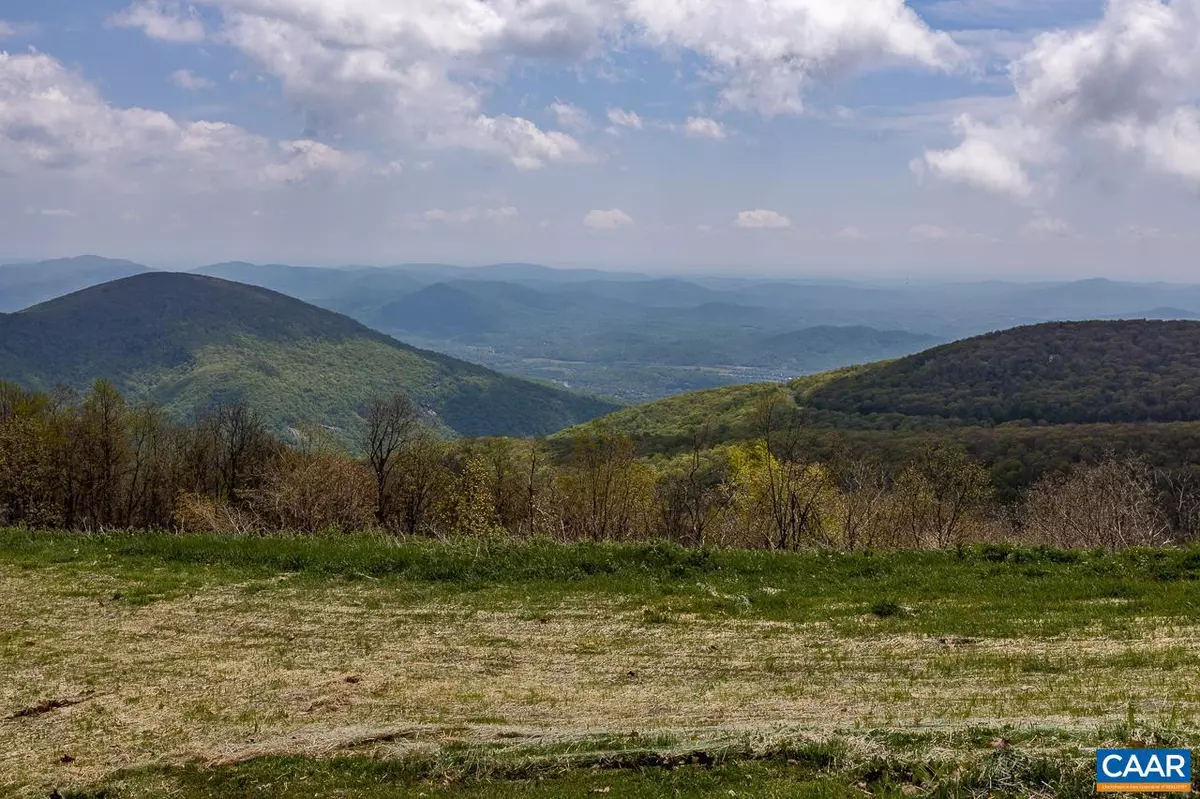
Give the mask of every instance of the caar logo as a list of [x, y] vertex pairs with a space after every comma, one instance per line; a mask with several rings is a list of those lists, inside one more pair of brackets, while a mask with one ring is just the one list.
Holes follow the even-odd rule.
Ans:
[[1096, 774], [1098, 792], [1191, 792], [1191, 752], [1185, 749], [1106, 749], [1097, 751]]

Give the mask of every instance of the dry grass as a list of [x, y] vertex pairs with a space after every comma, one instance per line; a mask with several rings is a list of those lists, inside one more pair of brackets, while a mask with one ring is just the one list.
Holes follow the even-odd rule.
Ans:
[[575, 596], [549, 605], [532, 601], [484, 610], [468, 601], [432, 601], [382, 584], [275, 579], [197, 587], [191, 594], [138, 606], [122, 600], [123, 583], [112, 575], [72, 573], [70, 585], [48, 579], [53, 571], [0, 568], [0, 718], [54, 699], [87, 697], [86, 701], [0, 722], [0, 792], [43, 797], [54, 786], [89, 784], [122, 768], [189, 761], [229, 763], [264, 754], [401, 753], [464, 742], [512, 741], [561, 742], [603, 733], [671, 731], [709, 736], [803, 730], [815, 732], [1024, 723], [1081, 728], [1126, 721], [1131, 711], [1144, 723], [1194, 725], [1200, 715], [1200, 684], [1192, 654], [1200, 650], [1200, 627], [1156, 621], [1138, 641], [1117, 641], [1083, 630], [1067, 638], [977, 639], [885, 635], [882, 622], [866, 614], [855, 636], [820, 622], [802, 624], [731, 618], [718, 620], [634, 607], [610, 597]]

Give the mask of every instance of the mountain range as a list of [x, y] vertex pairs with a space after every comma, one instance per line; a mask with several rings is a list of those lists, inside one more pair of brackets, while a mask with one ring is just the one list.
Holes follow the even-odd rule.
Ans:
[[349, 438], [361, 422], [359, 411], [369, 399], [402, 391], [412, 396], [444, 429], [463, 435], [539, 436], [611, 411], [617, 405], [502, 374], [446, 356], [413, 348], [346, 317], [267, 289], [193, 274], [149, 272], [92, 287], [15, 313], [0, 315], [0, 377], [39, 390], [63, 385], [82, 389], [98, 378], [108, 378], [130, 399], [151, 401], [180, 419], [219, 401], [243, 401], [264, 414], [271, 426], [280, 430], [306, 423], [327, 426]]
[[[501, 371], [635, 404], [687, 392], [726, 385], [791, 379], [843, 366], [898, 358], [971, 335], [1048, 321], [1133, 318], [1184, 319], [1200, 317], [1200, 287], [1092, 280], [1058, 283], [1020, 284], [1000, 281], [865, 285], [843, 280], [788, 280], [777, 278], [668, 277], [511, 264], [472, 268], [433, 264], [407, 264], [389, 267], [318, 268], [233, 262], [200, 267], [196, 273], [271, 289], [353, 318], [368, 327], [418, 347]], [[61, 291], [147, 269], [136, 264], [89, 257], [0, 269], [0, 294], [8, 311]]]

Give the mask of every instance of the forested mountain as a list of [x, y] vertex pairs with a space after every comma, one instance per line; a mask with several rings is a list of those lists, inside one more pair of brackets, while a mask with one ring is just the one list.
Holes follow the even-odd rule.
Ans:
[[43, 390], [59, 384], [82, 387], [98, 378], [110, 378], [128, 397], [156, 402], [180, 418], [217, 401], [243, 401], [264, 413], [276, 429], [308, 422], [351, 431], [359, 421], [358, 411], [368, 399], [400, 391], [409, 393], [451, 430], [464, 435], [543, 435], [616, 408], [609, 403], [507, 376], [442, 355], [409, 347], [350, 319], [269, 290], [197, 275], [173, 273], [149, 273], [93, 287], [14, 314], [0, 315], [0, 378]]
[[706, 446], [757, 438], [764, 432], [763, 409], [773, 403], [772, 425], [793, 434], [805, 449], [824, 454], [845, 447], [893, 462], [912, 457], [925, 443], [948, 440], [963, 444], [992, 468], [997, 484], [1024, 485], [1043, 472], [1109, 450], [1144, 454], [1161, 465], [1187, 466], [1200, 460], [1200, 323], [1136, 320], [1046, 324], [1024, 327], [944, 345], [899, 360], [838, 370], [779, 384], [755, 384], [702, 391], [622, 410], [584, 427], [632, 436], [643, 452], [677, 452], [692, 446], [701, 432]]
[[1018, 421], [1041, 423], [1164, 422], [1200, 420], [1200, 322], [1130, 321], [1057, 323], [1025, 327], [953, 343], [824, 383], [807, 394], [807, 403], [811, 408], [857, 414], [897, 414], [920, 417], [942, 417], [967, 423], [996, 424]]
[[149, 271], [147, 267], [129, 261], [108, 259], [95, 256], [83, 256], [25, 264], [0, 265], [0, 313], [15, 311], [83, 288]]

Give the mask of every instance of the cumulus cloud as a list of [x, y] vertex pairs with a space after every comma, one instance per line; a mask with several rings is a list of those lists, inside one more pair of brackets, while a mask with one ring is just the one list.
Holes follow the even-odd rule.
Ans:
[[724, 85], [720, 95], [727, 106], [770, 116], [802, 112], [804, 90], [820, 76], [834, 76], [897, 62], [935, 69], [950, 69], [963, 62], [966, 54], [946, 33], [932, 31], [903, 0], [710, 0], [701, 4], [694, 0], [628, 0], [629, 15], [651, 45], [692, 50], [710, 61], [707, 74]]
[[727, 134], [723, 126], [718, 122], [710, 118], [694, 117], [689, 117], [683, 127], [685, 135], [695, 138], [704, 138], [718, 140], [726, 139]]
[[164, 0], [140, 0], [121, 12], [108, 17], [107, 24], [112, 27], [141, 29], [149, 38], [171, 42], [197, 42], [205, 39], [206, 33], [203, 23], [194, 7]]
[[265, 186], [302, 181], [316, 175], [342, 173], [355, 167], [356, 158], [313, 140], [277, 141], [258, 136], [231, 124], [204, 121], [180, 122], [165, 113], [138, 108], [120, 108], [109, 105], [92, 85], [50, 56], [39, 54], [11, 55], [0, 51], [0, 175], [49, 174], [102, 181], [118, 189], [133, 189], [150, 184], [200, 192], [216, 188]]
[[1091, 140], [1137, 157], [1149, 169], [1177, 176], [1200, 187], [1200, 109], [1193, 105], [1200, 69], [1200, 0], [1108, 0], [1102, 18], [1087, 27], [1040, 34], [1030, 49], [1008, 66], [1019, 108], [1012, 117], [993, 124], [959, 124], [962, 143], [955, 149], [926, 152], [925, 161], [933, 175], [968, 183], [993, 192], [1026, 198], [1031, 192], [1031, 171], [1060, 162], [1073, 149], [1072, 142]]
[[734, 225], [739, 228], [748, 229], [779, 229], [791, 227], [791, 221], [785, 216], [771, 210], [759, 209], [739, 212], [735, 220]]
[[1051, 153], [1040, 130], [1023, 125], [1017, 119], [993, 126], [977, 122], [972, 116], [963, 114], [956, 120], [955, 128], [963, 137], [961, 144], [951, 149], [925, 152], [923, 165], [936, 177], [965, 184], [996, 193], [1026, 198], [1033, 194], [1034, 187], [1024, 165], [1040, 162]]
[[347, 0], [334, 4], [317, 0], [196, 0], [201, 5], [214, 8], [221, 16], [220, 38], [254, 60], [261, 71], [278, 79], [290, 100], [305, 111], [310, 128], [319, 135], [370, 134], [383, 148], [450, 147], [492, 154], [526, 170], [557, 161], [585, 160], [583, 146], [566, 132], [543, 130], [526, 118], [488, 115], [483, 109], [490, 87], [502, 81], [510, 67], [521, 59], [560, 59], [575, 62], [597, 52], [613, 9], [599, 2], [485, 2], [481, 0], [415, 0], [398, 4], [389, 0]]
[[579, 132], [584, 132], [591, 129], [592, 125], [591, 119], [586, 111], [574, 105], [557, 101], [549, 107], [550, 112], [554, 115], [557, 125], [562, 128]]
[[847, 226], [834, 234], [836, 238], [846, 240], [864, 240], [868, 237], [859, 228], [852, 226]]
[[172, 82], [181, 88], [191, 91], [198, 91], [212, 88], [216, 85], [212, 80], [198, 75], [187, 69], [183, 69], [175, 71], [171, 74], [170, 78]]
[[[404, 145], [450, 146], [492, 153], [526, 169], [557, 161], [581, 160], [582, 146], [565, 133], [542, 130], [528, 120], [487, 116], [486, 97], [514, 67], [529, 60], [576, 64], [600, 56], [610, 47], [632, 42], [673, 52], [694, 51], [697, 75], [714, 82], [726, 107], [757, 111], [768, 116], [802, 111], [803, 95], [812, 82], [854, 71], [900, 64], [935, 69], [955, 68], [966, 56], [947, 34], [931, 30], [903, 0], [714, 0], [698, 5], [694, 0], [367, 0], [192, 0], [198, 6], [214, 10], [215, 36], [253, 60], [261, 71], [279, 80], [290, 100], [302, 109], [316, 134], [357, 134], [364, 128]], [[156, 39], [196, 42], [206, 36], [205, 21], [191, 6], [169, 0], [140, 0], [110, 19], [111, 25], [140, 28]], [[554, 111], [559, 128], [578, 132], [587, 129], [566, 104]], [[692, 135], [718, 138], [724, 130], [715, 122], [698, 119], [683, 128]], [[613, 120], [614, 125], [636, 127], [643, 123], [637, 114], [622, 111]]]
[[583, 161], [590, 157], [584, 147], [573, 136], [557, 131], [543, 131], [530, 121], [522, 118], [505, 115], [494, 117], [481, 115], [439, 133], [431, 134], [427, 140], [431, 146], [460, 148], [489, 153], [508, 158], [517, 168], [525, 170], [539, 169], [548, 162]]
[[594, 230], [612, 230], [632, 225], [634, 220], [622, 210], [614, 208], [607, 210], [591, 210], [584, 217], [583, 224], [587, 227]]
[[642, 129], [644, 125], [642, 118], [636, 113], [618, 108], [612, 108], [607, 111], [607, 119], [614, 125], [620, 127], [626, 127], [636, 129]]

